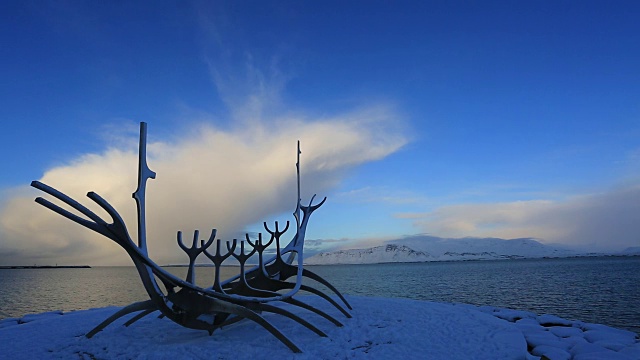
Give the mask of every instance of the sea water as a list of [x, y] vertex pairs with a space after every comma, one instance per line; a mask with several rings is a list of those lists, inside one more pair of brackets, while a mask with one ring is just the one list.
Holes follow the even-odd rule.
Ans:
[[[594, 257], [587, 258], [510, 260], [353, 265], [312, 266], [306, 267], [325, 278], [346, 295], [407, 298], [443, 302], [467, 303], [525, 310], [540, 314], [553, 314], [564, 318], [604, 324], [640, 333], [640, 257]], [[0, 270], [0, 318], [21, 316], [25, 314], [59, 310], [67, 311], [116, 305], [121, 306], [148, 298], [134, 267], [96, 267], [88, 269], [22, 269]], [[213, 268], [199, 267], [196, 272], [199, 286], [210, 286]], [[224, 267], [222, 279], [236, 275], [238, 267]], [[186, 267], [172, 267], [167, 269], [183, 279], [186, 274]], [[308, 280], [308, 285], [318, 285]]]

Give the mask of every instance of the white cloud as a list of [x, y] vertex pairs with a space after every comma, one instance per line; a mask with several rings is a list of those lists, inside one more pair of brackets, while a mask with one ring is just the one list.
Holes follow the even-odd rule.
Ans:
[[550, 243], [558, 243], [594, 251], [616, 251], [627, 247], [640, 245], [640, 186], [634, 185], [617, 188], [603, 193], [578, 196], [562, 201], [537, 200], [502, 203], [450, 205], [441, 207], [429, 213], [414, 213], [396, 214], [400, 218], [412, 219], [415, 225], [423, 231], [437, 236], [452, 237], [477, 236], [482, 237], [488, 236], [505, 238], [534, 237]]
[[[151, 257], [160, 263], [185, 262], [185, 257], [176, 244], [175, 231], [182, 230], [190, 239], [193, 229], [201, 229], [201, 237], [206, 237], [213, 226], [219, 229], [219, 237], [225, 238], [266, 217], [295, 209], [295, 180], [296, 140], [301, 141], [303, 199], [309, 199], [313, 191], [325, 196], [341, 180], [347, 170], [365, 162], [378, 160], [398, 150], [407, 140], [396, 126], [398, 116], [389, 109], [376, 107], [321, 119], [311, 119], [287, 117], [266, 121], [252, 121], [251, 127], [224, 130], [204, 123], [169, 142], [149, 142], [149, 167], [158, 174], [156, 180], [149, 180], [147, 194], [148, 245]], [[108, 240], [36, 204], [33, 199], [41, 194], [34, 190], [17, 189], [17, 193], [6, 201], [0, 216], [0, 263], [62, 263], [129, 264], [124, 252]], [[85, 196], [87, 191], [95, 191], [110, 202], [121, 214], [127, 223], [133, 238], [136, 234], [135, 203], [131, 197], [137, 181], [137, 149], [128, 141], [117, 141], [119, 148], [110, 148], [101, 153], [85, 155], [65, 165], [48, 170], [40, 180], [60, 190], [98, 213], [104, 213]], [[150, 122], [149, 133], [153, 135], [154, 127]]]

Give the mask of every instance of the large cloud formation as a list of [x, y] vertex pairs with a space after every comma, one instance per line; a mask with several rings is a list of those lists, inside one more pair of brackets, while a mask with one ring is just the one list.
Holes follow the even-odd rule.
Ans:
[[539, 200], [482, 204], [464, 204], [444, 206], [428, 213], [412, 213], [398, 214], [397, 217], [412, 219], [415, 225], [423, 231], [439, 236], [454, 237], [470, 236], [511, 238], [526, 237], [536, 237], [548, 243], [556, 243], [583, 250], [594, 251], [618, 251], [630, 246], [640, 246], [640, 185], [625, 185], [599, 193], [572, 197], [561, 201]]
[[[184, 262], [184, 256], [176, 246], [175, 231], [183, 230], [189, 242], [193, 229], [201, 229], [201, 238], [206, 238], [211, 228], [217, 228], [220, 239], [232, 236], [266, 217], [293, 210], [296, 196], [295, 184], [296, 140], [302, 143], [302, 167], [303, 199], [309, 199], [311, 192], [325, 194], [340, 182], [347, 170], [366, 162], [381, 159], [406, 144], [406, 138], [397, 127], [398, 115], [386, 108], [375, 107], [324, 119], [310, 119], [288, 117], [266, 122], [253, 121], [231, 129], [220, 129], [208, 123], [201, 123], [173, 141], [150, 141], [148, 147], [148, 163], [159, 176], [147, 184], [147, 213], [149, 252], [151, 257], [161, 264]], [[130, 264], [124, 252], [109, 240], [81, 227], [34, 203], [35, 190], [14, 189], [0, 212], [0, 264], [54, 264], [86, 263], [98, 265]], [[85, 196], [88, 190], [97, 192], [117, 209], [125, 220], [133, 237], [136, 233], [135, 204], [131, 197], [137, 181], [137, 149], [133, 138], [97, 154], [87, 154], [64, 165], [47, 170], [41, 181], [60, 190], [101, 215], [108, 216]], [[153, 133], [153, 124], [149, 124], [149, 133]]]

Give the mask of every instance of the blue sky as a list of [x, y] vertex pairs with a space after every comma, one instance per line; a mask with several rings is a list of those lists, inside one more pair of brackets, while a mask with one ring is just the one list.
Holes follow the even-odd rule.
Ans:
[[[20, 238], [37, 220], [24, 227], [24, 218], [50, 216], [34, 204], [15, 205], [17, 200], [37, 195], [24, 187], [32, 180], [53, 176], [59, 189], [76, 182], [88, 191], [99, 185], [73, 174], [88, 172], [88, 153], [117, 163], [116, 149], [126, 155], [135, 150], [136, 123], [148, 121], [150, 142], [158, 144], [157, 162], [170, 168], [190, 141], [203, 141], [205, 134], [228, 147], [204, 146], [199, 150], [239, 161], [277, 162], [265, 172], [293, 162], [273, 150], [273, 139], [291, 140], [291, 153], [295, 155], [295, 138], [303, 138], [303, 161], [310, 155], [309, 172], [317, 180], [308, 181], [330, 200], [314, 218], [308, 234], [323, 249], [373, 244], [415, 233], [452, 237], [472, 236], [535, 237], [548, 242], [598, 250], [614, 250], [640, 245], [640, 66], [640, 5], [635, 2], [576, 1], [394, 2], [154, 2], [118, 3], [9, 1], [0, 4], [1, 68], [0, 100], [2, 167], [1, 260], [25, 253], [25, 261], [54, 258], [77, 242], [56, 243], [76, 229], [71, 225], [60, 228], [59, 240], [41, 239], [48, 254], [35, 254]], [[278, 219], [288, 207], [275, 202], [246, 220], [228, 223], [234, 231], [257, 230], [258, 215]], [[207, 164], [194, 162], [181, 173], [187, 188]], [[211, 178], [234, 177], [234, 169], [219, 167]], [[261, 185], [287, 189], [275, 174]], [[93, 246], [89, 263], [110, 251]], [[234, 142], [253, 141], [254, 147], [235, 149]], [[250, 206], [232, 199], [217, 207]], [[124, 195], [136, 188], [123, 180]], [[283, 169], [283, 176], [294, 176], [292, 167]], [[185, 151], [186, 159], [197, 161], [198, 156]], [[211, 209], [197, 202], [192, 209]], [[224, 186], [241, 186], [232, 181]]]

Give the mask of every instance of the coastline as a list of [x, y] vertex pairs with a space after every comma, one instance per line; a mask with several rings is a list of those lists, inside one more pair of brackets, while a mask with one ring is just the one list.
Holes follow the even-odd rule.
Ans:
[[502, 257], [480, 258], [452, 259], [437, 259], [413, 261], [393, 261], [371, 262], [342, 262], [322, 263], [316, 262], [306, 263], [306, 258], [304, 265], [307, 266], [319, 266], [352, 265], [371, 265], [394, 264], [413, 264], [436, 263], [459, 263], [487, 262], [514, 261], [539, 260], [551, 260], [574, 259], [609, 258], [619, 258], [623, 259], [630, 258], [640, 258], [640, 254], [632, 254], [628, 255], [624, 254], [597, 254], [589, 254], [565, 256], [550, 256], [532, 257], [516, 256]]

